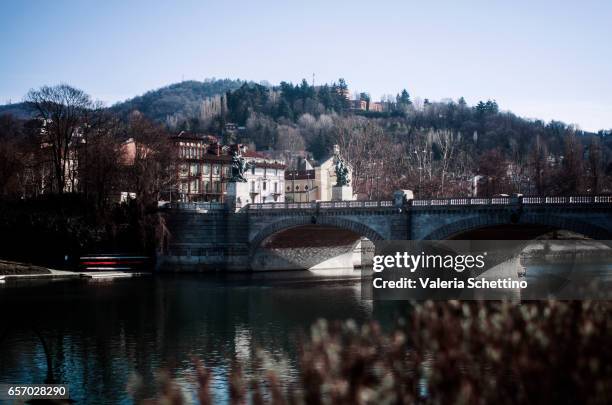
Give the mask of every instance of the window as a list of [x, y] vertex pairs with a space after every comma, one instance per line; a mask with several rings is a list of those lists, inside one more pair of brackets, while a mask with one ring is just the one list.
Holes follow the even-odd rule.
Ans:
[[251, 171], [252, 175], [255, 175], [255, 171], [256, 171], [255, 165], [252, 165], [251, 167]]
[[290, 186], [287, 186], [286, 189], [288, 191], [290, 191]]
[[192, 163], [190, 166], [190, 175], [194, 176], [198, 174], [198, 164], [196, 163]]
[[203, 182], [204, 186], [204, 190], [207, 194], [208, 193], [211, 191], [210, 183], [211, 182], [207, 180]]
[[276, 182], [274, 182], [274, 193], [277, 194], [278, 192], [278, 183]]
[[214, 164], [213, 167], [213, 175], [219, 175], [220, 173], [220, 165], [216, 164]]
[[198, 193], [199, 191], [199, 184], [197, 180], [195, 180], [191, 182], [190, 187], [190, 193]]
[[203, 174], [205, 175], [209, 175], [210, 173], [210, 164], [204, 164], [203, 167]]
[[227, 178], [229, 178], [231, 175], [231, 167], [226, 165], [224, 166], [223, 167], [223, 176]]
[[251, 192], [255, 192], [255, 181], [251, 181]]
[[266, 190], [266, 184], [267, 184], [264, 180], [263, 185], [263, 190]]

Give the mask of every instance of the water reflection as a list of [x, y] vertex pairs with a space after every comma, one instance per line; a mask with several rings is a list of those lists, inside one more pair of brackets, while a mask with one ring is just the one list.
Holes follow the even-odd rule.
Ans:
[[202, 360], [214, 373], [212, 388], [216, 401], [227, 400], [226, 376], [232, 358], [238, 358], [252, 366], [256, 348], [263, 348], [273, 359], [288, 358], [288, 362], [281, 365], [287, 383], [297, 376], [295, 365], [295, 341], [317, 318], [366, 320], [372, 316], [371, 304], [361, 300], [359, 282], [292, 283], [232, 282], [206, 277], [153, 277], [144, 279], [118, 280], [108, 283], [94, 283], [80, 280], [46, 283], [32, 283], [0, 288], [0, 306], [4, 325], [12, 325], [12, 332], [8, 334], [0, 351], [0, 381], [16, 383], [43, 383], [47, 374], [45, 351], [31, 328], [35, 326], [46, 338], [53, 361], [53, 372], [57, 380], [69, 384], [71, 396], [80, 403], [132, 403], [127, 391], [127, 381], [143, 383], [138, 396], [149, 397], [155, 395], [155, 377], [159, 369], [167, 369], [187, 391], [193, 393], [195, 371], [193, 355]]
[[[0, 383], [43, 383], [48, 377], [45, 350], [36, 332], [43, 336], [51, 356], [53, 377], [59, 382], [68, 384], [72, 398], [79, 403], [129, 404], [133, 402], [127, 387], [138, 388], [137, 399], [156, 396], [156, 374], [165, 368], [193, 399], [196, 387], [194, 357], [203, 361], [213, 374], [211, 387], [215, 402], [228, 402], [227, 374], [233, 358], [240, 359], [246, 366], [245, 375], [252, 375], [263, 367], [254, 361], [256, 349], [261, 348], [278, 364], [285, 385], [297, 378], [296, 357], [296, 341], [318, 318], [343, 320], [351, 317], [360, 323], [375, 317], [386, 328], [390, 328], [397, 316], [406, 314], [409, 304], [402, 301], [362, 301], [360, 281], [327, 281], [314, 283], [267, 281], [245, 281], [196, 276], [162, 276], [104, 282], [72, 281], [7, 283], [0, 286], [0, 334], [8, 330], [0, 348]], [[530, 282], [537, 282], [537, 275], [554, 272], [554, 268], [533, 265], [526, 271]], [[603, 271], [601, 266], [583, 267], [582, 271]]]

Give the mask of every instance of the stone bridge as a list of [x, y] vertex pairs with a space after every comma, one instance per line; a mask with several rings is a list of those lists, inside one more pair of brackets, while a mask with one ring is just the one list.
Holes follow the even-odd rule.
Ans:
[[343, 257], [345, 263], [363, 237], [371, 240], [514, 239], [531, 239], [552, 231], [562, 230], [580, 234], [593, 239], [612, 240], [612, 196], [576, 196], [572, 197], [518, 197], [429, 199], [411, 200], [397, 206], [392, 201], [353, 201], [251, 204], [236, 213], [230, 212], [221, 205], [209, 204], [186, 204], [169, 209], [166, 213], [170, 235], [165, 252], [160, 256], [162, 265], [185, 267], [201, 270], [208, 269], [262, 270], [299, 268], [310, 269], [322, 263], [333, 268], [339, 262], [333, 258]]

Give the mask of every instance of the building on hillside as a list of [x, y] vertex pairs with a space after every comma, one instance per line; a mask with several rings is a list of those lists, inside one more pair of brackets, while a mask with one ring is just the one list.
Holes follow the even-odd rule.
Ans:
[[368, 111], [377, 112], [383, 112], [384, 110], [384, 106], [382, 102], [372, 102], [372, 100], [369, 104], [369, 106]]
[[124, 166], [131, 166], [135, 164], [137, 153], [137, 146], [135, 141], [133, 138], [129, 138], [122, 142], [120, 146], [120, 150], [119, 163]]
[[226, 132], [230, 132], [231, 133], [236, 132], [238, 131], [238, 127], [237, 124], [231, 122], [227, 122], [229, 123], [226, 123], [224, 128]]
[[[287, 202], [332, 201], [332, 187], [336, 185], [336, 174], [335, 170], [336, 156], [339, 152], [339, 147], [335, 144], [333, 153], [322, 159], [320, 164], [313, 167], [306, 161], [303, 166], [295, 170], [289, 170], [285, 172], [285, 197]], [[349, 178], [352, 178], [352, 167], [348, 163]]]
[[350, 101], [350, 110], [354, 112], [364, 111], [377, 112], [383, 112], [385, 109], [383, 103], [379, 102], [374, 102], [372, 101], [368, 102], [362, 99], [354, 99]]
[[355, 100], [350, 100], [350, 110], [353, 111], [367, 111], [367, 104], [366, 100], [358, 99], [353, 99]]

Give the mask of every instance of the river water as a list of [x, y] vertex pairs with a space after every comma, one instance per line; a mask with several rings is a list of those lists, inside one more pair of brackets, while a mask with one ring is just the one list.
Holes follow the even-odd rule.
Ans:
[[359, 281], [291, 282], [233, 281], [201, 276], [151, 276], [109, 282], [84, 281], [23, 282], [0, 285], [0, 307], [3, 330], [8, 332], [0, 347], [0, 383], [43, 383], [47, 375], [47, 362], [39, 334], [48, 346], [55, 379], [69, 385], [71, 397], [79, 403], [134, 403], [127, 386], [139, 386], [137, 398], [153, 397], [157, 386], [156, 375], [162, 370], [169, 371], [189, 397], [196, 392], [194, 357], [202, 360], [213, 372], [212, 392], [216, 403], [228, 400], [227, 371], [234, 357], [250, 365], [256, 349], [261, 348], [274, 359], [288, 359], [279, 364], [285, 383], [296, 378], [296, 342], [302, 333], [308, 333], [310, 325], [320, 318], [331, 320], [351, 318], [359, 322], [375, 317], [390, 326], [394, 317], [407, 304], [385, 302], [375, 304], [361, 300]]
[[[116, 404], [132, 404], [134, 399], [153, 398], [159, 385], [157, 378], [161, 371], [166, 370], [180, 386], [188, 399], [194, 399], [197, 391], [195, 358], [203, 361], [213, 374], [211, 389], [216, 404], [228, 402], [228, 371], [234, 358], [246, 365], [245, 374], [252, 376], [261, 371], [253, 360], [258, 349], [277, 362], [277, 370], [286, 386], [297, 379], [297, 342], [318, 319], [337, 320], [353, 319], [359, 323], [372, 319], [378, 320], [384, 328], [391, 328], [397, 316], [408, 313], [411, 304], [404, 301], [367, 301], [361, 299], [360, 281], [319, 281], [315, 282], [230, 280], [220, 277], [189, 275], [151, 275], [138, 278], [106, 281], [71, 280], [67, 281], [9, 282], [0, 285], [0, 383], [30, 384], [44, 382], [47, 376], [47, 358], [41, 340], [45, 342], [50, 359], [53, 376], [59, 382], [68, 384], [71, 396], [77, 403]], [[537, 275], [554, 273], [553, 267], [532, 265], [526, 270], [530, 283], [537, 282]], [[605, 283], [612, 282], [612, 265], [588, 267], [590, 273], [606, 272]]]

